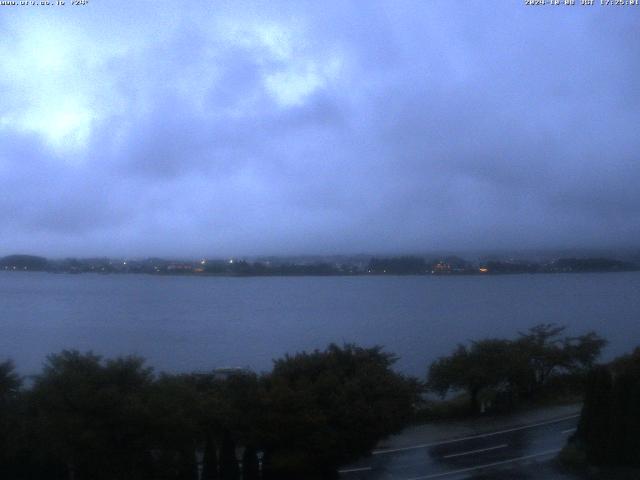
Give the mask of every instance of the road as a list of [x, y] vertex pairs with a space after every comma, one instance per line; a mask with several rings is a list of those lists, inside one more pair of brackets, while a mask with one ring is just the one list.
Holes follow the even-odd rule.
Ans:
[[566, 443], [567, 439], [575, 429], [580, 415], [570, 415], [563, 417], [471, 436], [435, 442], [374, 451], [371, 457], [342, 469], [339, 473], [344, 480], [427, 480], [432, 479], [447, 480], [477, 478], [550, 478], [554, 474], [547, 473], [542, 476], [531, 475], [531, 471], [546, 469], [545, 463], [552, 459]]

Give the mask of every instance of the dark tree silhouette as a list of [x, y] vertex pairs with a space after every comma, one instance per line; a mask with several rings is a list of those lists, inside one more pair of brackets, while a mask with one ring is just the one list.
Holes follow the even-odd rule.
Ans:
[[584, 451], [589, 463], [597, 465], [623, 465], [640, 466], [640, 347], [631, 354], [619, 358], [607, 366], [601, 366], [594, 368], [588, 377], [584, 404], [578, 428], [572, 443]]
[[453, 390], [465, 390], [469, 395], [471, 411], [477, 413], [479, 409], [479, 396], [483, 390], [489, 389], [506, 393], [512, 402], [521, 396], [530, 398], [542, 391], [555, 375], [564, 374], [585, 375], [597, 358], [606, 342], [593, 331], [579, 337], [560, 337], [566, 327], [551, 324], [542, 324], [535, 326], [515, 340], [499, 339], [489, 339], [471, 342], [470, 346], [459, 345], [451, 355], [442, 357], [432, 363], [429, 369], [427, 385], [434, 391], [443, 396]]
[[418, 390], [417, 383], [394, 372], [391, 368], [396, 359], [378, 347], [366, 349], [351, 345], [340, 346], [332, 345], [325, 350], [288, 356], [275, 362], [273, 372], [265, 379], [268, 405], [265, 413], [267, 424], [263, 446], [267, 449], [270, 471], [277, 471], [280, 478], [291, 476], [295, 478], [309, 477], [313, 474], [331, 476], [338, 466], [369, 452], [381, 438], [401, 429], [411, 417]]

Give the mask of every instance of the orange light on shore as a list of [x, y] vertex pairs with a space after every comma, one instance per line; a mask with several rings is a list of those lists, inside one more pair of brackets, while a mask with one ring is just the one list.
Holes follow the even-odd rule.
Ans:
[[478, 269], [480, 270], [479, 271], [482, 273], [486, 273], [488, 272], [488, 268], [482, 267]]

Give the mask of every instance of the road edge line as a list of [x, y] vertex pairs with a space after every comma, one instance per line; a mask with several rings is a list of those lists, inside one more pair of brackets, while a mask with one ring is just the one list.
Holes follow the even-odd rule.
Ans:
[[567, 420], [580, 417], [580, 413], [548, 421], [540, 422], [533, 424], [492, 432], [464, 437], [448, 440], [415, 445], [406, 447], [402, 447], [387, 449], [374, 450], [370, 455], [380, 455], [423, 448], [427, 448], [480, 438], [484, 438], [520, 430], [558, 423]]
[[463, 469], [435, 474], [431, 474], [423, 476], [409, 478], [408, 480], [424, 480], [442, 477], [449, 475], [454, 475], [501, 465], [548, 455], [560, 452], [562, 449], [555, 449], [553, 450], [549, 450], [538, 453], [506, 460], [470, 467]]

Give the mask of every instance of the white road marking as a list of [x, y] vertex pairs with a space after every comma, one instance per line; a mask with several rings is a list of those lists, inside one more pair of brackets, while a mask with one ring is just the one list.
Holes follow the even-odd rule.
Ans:
[[338, 473], [342, 474], [347, 473], [351, 473], [364, 471], [368, 471], [372, 470], [372, 467], [369, 466], [367, 467], [354, 468], [348, 469], [338, 470]]
[[560, 432], [563, 434], [567, 434], [575, 431], [577, 429], [575, 428], [570, 428], [572, 429], [567, 429]]
[[520, 461], [557, 453], [561, 450], [559, 448], [554, 450], [548, 450], [535, 454], [524, 456], [502, 461], [479, 465], [472, 467], [446, 472], [415, 477], [406, 480], [422, 480], [445, 477], [446, 476], [459, 474], [481, 469], [497, 466]]
[[504, 448], [505, 448], [509, 445], [507, 444], [501, 444], [503, 445], [494, 446], [481, 449], [478, 449], [464, 452], [447, 455], [443, 456], [443, 458], [451, 458], [478, 453]]
[[480, 438], [485, 438], [506, 433], [552, 424], [579, 417], [581, 414], [575, 414], [557, 419], [523, 426], [511, 428], [499, 431], [469, 436], [450, 440], [414, 445], [406, 447], [376, 450], [372, 452], [372, 455], [379, 455], [404, 451], [426, 448], [469, 440]]

